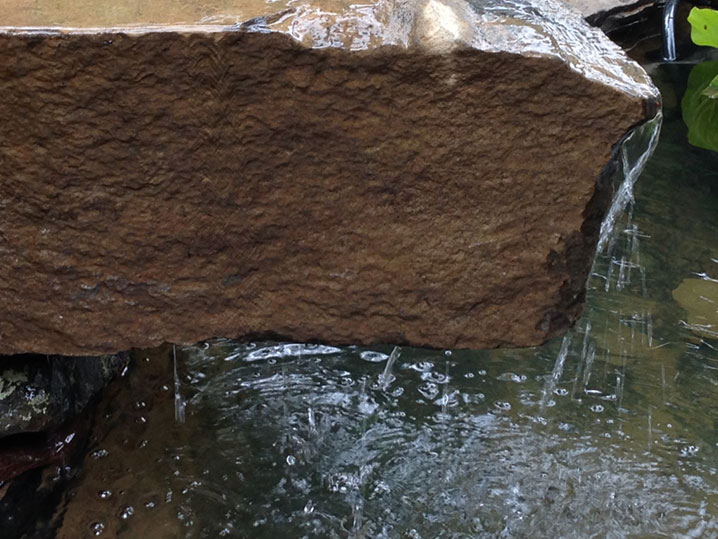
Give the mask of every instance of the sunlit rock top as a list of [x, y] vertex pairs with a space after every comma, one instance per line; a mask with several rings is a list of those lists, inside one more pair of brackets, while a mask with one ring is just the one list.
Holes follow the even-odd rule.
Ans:
[[578, 12], [555, 0], [492, 0], [368, 0], [362, 3], [346, 0], [219, 0], [199, 2], [166, 0], [1, 0], [0, 28], [6, 32], [45, 32], [49, 30], [76, 33], [115, 31], [138, 33], [150, 31], [194, 31], [221, 32], [234, 30], [285, 33], [306, 47], [331, 48], [359, 51], [388, 46], [407, 48], [417, 47], [439, 53], [461, 48], [472, 48], [489, 51], [502, 51], [524, 55], [557, 56], [588, 78], [642, 97], [655, 97], [657, 93], [646, 74], [599, 31], [582, 21]]

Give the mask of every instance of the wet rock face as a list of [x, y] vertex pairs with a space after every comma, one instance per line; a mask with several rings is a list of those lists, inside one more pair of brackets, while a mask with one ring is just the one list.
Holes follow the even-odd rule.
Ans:
[[579, 11], [591, 24], [600, 24], [608, 17], [612, 16], [625, 17], [629, 17], [647, 8], [655, 6], [659, 3], [655, 0], [563, 0], [568, 4]]
[[400, 343], [436, 347], [483, 347], [538, 344], [566, 329], [580, 315], [584, 287], [601, 222], [611, 198], [612, 150], [630, 128], [654, 114], [659, 96], [642, 70], [573, 12], [549, 0], [524, 5], [446, 0], [351, 2], [243, 2], [241, 7], [167, 4], [163, 10], [123, 2], [80, 9], [68, 0], [28, 8], [22, 0], [10, 0], [0, 37], [0, 351], [83, 355], [156, 345], [164, 341], [187, 343], [214, 336], [243, 337], [270, 336], [335, 343]]
[[37, 522], [40, 517], [35, 509], [21, 516], [16, 507], [20, 499], [31, 500], [30, 507], [35, 508], [57, 492], [59, 476], [41, 486], [36, 483], [38, 478], [55, 465], [59, 474], [72, 462], [85, 444], [91, 417], [87, 412], [94, 397], [127, 365], [129, 358], [124, 354], [99, 357], [66, 357], [27, 355], [0, 358], [0, 527], [7, 537], [19, 536], [21, 528], [29, 522]]
[[0, 439], [17, 434], [38, 433], [53, 430], [83, 411], [93, 397], [113, 378], [117, 375], [127, 362], [125, 354], [93, 358], [78, 357], [65, 358], [31, 355], [7, 357], [0, 357]]

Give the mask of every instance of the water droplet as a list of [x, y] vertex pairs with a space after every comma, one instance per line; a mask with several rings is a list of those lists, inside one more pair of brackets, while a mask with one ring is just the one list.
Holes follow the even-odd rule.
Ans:
[[286, 458], [286, 461], [289, 466], [293, 466], [296, 462], [296, 458], [292, 455], [288, 455]]
[[305, 506], [303, 511], [304, 511], [305, 514], [310, 514], [314, 512], [314, 505], [312, 501], [310, 499]]
[[495, 407], [501, 410], [507, 411], [511, 409], [511, 407], [512, 407], [510, 403], [505, 401], [498, 401], [494, 403]]
[[517, 383], [521, 383], [525, 382], [527, 378], [525, 375], [521, 375], [511, 372], [507, 372], [498, 376], [496, 380]]
[[421, 395], [428, 399], [433, 401], [435, 397], [439, 394], [439, 389], [436, 383], [430, 382], [425, 382], [419, 385], [417, 389]]
[[123, 507], [119, 515], [121, 519], [126, 520], [130, 518], [134, 513], [134, 509], [132, 505], [128, 505]]
[[99, 449], [92, 452], [91, 455], [92, 458], [97, 460], [98, 459], [106, 457], [109, 453], [107, 450], [103, 449]]
[[433, 372], [425, 372], [421, 374], [421, 380], [432, 382], [438, 384], [445, 384], [449, 382], [450, 378], [449, 376], [444, 374]]
[[97, 536], [101, 535], [104, 531], [105, 527], [104, 523], [100, 522], [95, 522], [91, 524], [90, 529], [93, 535]]
[[109, 499], [112, 495], [112, 491], [110, 490], [102, 490], [98, 492], [98, 497], [101, 499]]
[[385, 354], [373, 351], [364, 351], [360, 353], [360, 358], [365, 361], [369, 362], [376, 363], [382, 362], [387, 360], [389, 356]]
[[595, 404], [590, 406], [590, 410], [597, 413], [600, 413], [604, 411], [604, 406], [600, 404]]
[[465, 378], [470, 379], [474, 378], [475, 377], [474, 373], [469, 372], [464, 375]]
[[451, 357], [452, 355], [452, 351], [450, 350], [446, 350], [444, 353], [445, 357]]
[[156, 502], [151, 500], [146, 502], [145, 502], [144, 506], [148, 509], [152, 509], [156, 507]]
[[391, 489], [387, 483], [383, 481], [379, 481], [374, 488], [374, 494], [380, 495], [387, 494], [391, 492]]
[[434, 366], [432, 362], [424, 361], [422, 362], [414, 363], [409, 365], [409, 368], [415, 371], [420, 372], [427, 372], [432, 370]]

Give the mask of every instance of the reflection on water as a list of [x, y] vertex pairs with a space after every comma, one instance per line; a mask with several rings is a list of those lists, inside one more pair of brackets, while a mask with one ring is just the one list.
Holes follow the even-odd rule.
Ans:
[[[586, 313], [573, 332], [539, 349], [470, 352], [267, 343], [239, 344], [224, 340], [176, 350], [176, 367], [172, 347], [135, 355], [135, 368], [115, 386], [99, 408], [93, 444], [80, 477], [66, 499], [58, 537], [78, 537], [78, 532], [113, 537], [457, 537], [716, 536], [718, 525], [718, 340], [694, 325], [693, 303], [705, 306], [706, 290], [718, 288], [718, 154], [688, 146], [677, 103], [690, 66], [670, 66], [655, 73], [666, 94], [665, 122], [659, 147], [635, 189], [635, 200], [617, 220], [614, 235], [595, 263]], [[701, 281], [701, 287], [682, 288], [680, 305], [672, 293], [687, 279]], [[699, 314], [711, 331], [718, 325], [709, 308]], [[174, 420], [181, 408], [184, 423]], [[677, 91], [665, 86], [678, 80]]]

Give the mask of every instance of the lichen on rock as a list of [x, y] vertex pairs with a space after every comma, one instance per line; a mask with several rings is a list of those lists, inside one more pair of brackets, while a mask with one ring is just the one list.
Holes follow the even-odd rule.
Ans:
[[24, 355], [0, 358], [0, 439], [17, 434], [46, 432], [57, 428], [81, 412], [95, 395], [114, 377], [127, 362], [126, 356], [122, 354], [95, 358], [85, 357], [62, 358], [33, 355]]

